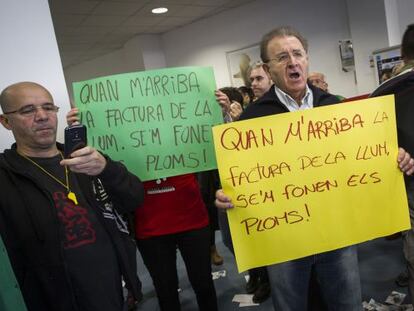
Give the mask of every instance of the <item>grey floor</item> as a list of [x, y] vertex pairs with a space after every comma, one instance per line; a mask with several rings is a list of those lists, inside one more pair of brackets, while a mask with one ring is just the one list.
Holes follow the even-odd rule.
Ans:
[[[373, 240], [359, 245], [359, 259], [363, 300], [369, 301], [372, 298], [379, 302], [384, 302], [387, 296], [394, 290], [407, 294], [407, 288], [398, 287], [395, 283], [395, 278], [404, 268], [404, 261], [402, 251], [402, 243], [400, 239], [389, 241], [382, 239]], [[270, 299], [258, 306], [246, 307], [240, 308], [238, 303], [231, 302], [235, 294], [243, 294], [246, 281], [243, 274], [238, 274], [235, 264], [234, 259], [231, 254], [222, 243], [219, 233], [217, 235], [217, 245], [219, 252], [224, 258], [224, 265], [217, 267], [213, 267], [213, 271], [226, 270], [226, 276], [218, 279], [214, 281], [218, 297], [219, 309], [223, 311], [234, 310], [251, 311], [261, 311], [274, 310]], [[151, 279], [138, 254], [138, 267], [139, 275], [143, 284], [144, 301], [139, 305], [138, 310], [142, 310], [155, 311], [159, 310]], [[183, 263], [179, 256], [178, 263], [178, 273], [182, 290], [180, 293], [182, 311], [190, 311], [197, 310], [197, 307], [194, 294], [188, 281]], [[408, 303], [408, 297], [404, 303]]]

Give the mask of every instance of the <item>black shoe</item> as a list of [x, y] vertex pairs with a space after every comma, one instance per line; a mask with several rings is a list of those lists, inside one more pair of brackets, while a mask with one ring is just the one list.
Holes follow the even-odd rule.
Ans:
[[263, 282], [265, 283], [261, 283], [256, 291], [255, 291], [252, 299], [254, 303], [261, 303], [268, 299], [270, 296], [270, 284], [267, 282]]
[[128, 307], [128, 311], [136, 311], [138, 306], [143, 300], [143, 296], [142, 292], [139, 292], [139, 294], [138, 298], [135, 299], [132, 295], [128, 295], [127, 301]]
[[247, 294], [251, 294], [255, 293], [257, 289], [258, 289], [260, 284], [259, 279], [259, 277], [254, 276], [250, 275], [249, 280], [246, 284], [246, 290]]
[[401, 287], [408, 287], [408, 280], [409, 282], [408, 272], [406, 271], [402, 271], [398, 276], [395, 281], [396, 284]]

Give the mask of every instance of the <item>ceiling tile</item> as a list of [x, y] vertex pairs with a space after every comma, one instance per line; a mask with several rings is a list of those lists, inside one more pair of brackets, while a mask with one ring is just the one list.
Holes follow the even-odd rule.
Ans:
[[225, 5], [232, 0], [211, 0], [207, 1], [203, 0], [194, 0], [193, 3], [193, 5], [210, 6], [221, 6]]
[[60, 44], [61, 48], [61, 49], [65, 51], [65, 53], [83, 53], [83, 51], [86, 51], [94, 44], [90, 42], [86, 43], [64, 44], [66, 43]]
[[155, 17], [149, 16], [139, 16], [135, 15], [135, 16], [130, 17], [121, 25], [126, 26], [151, 26], [159, 24], [159, 23], [165, 19], [165, 17], [163, 16], [153, 16]]
[[160, 34], [165, 32], [171, 30], [171, 27], [169, 26], [153, 26], [155, 27], [150, 27], [146, 32], [146, 33], [151, 34]]
[[88, 16], [89, 15], [83, 14], [62, 14], [60, 13], [53, 16], [53, 21], [55, 25], [62, 26], [76, 26], [81, 24]]
[[82, 26], [75, 27], [72, 32], [73, 35], [84, 35], [82, 34], [89, 35], [104, 35], [111, 32], [113, 28], [113, 26], [90, 26], [80, 25]]
[[158, 25], [161, 26], [179, 26], [190, 23], [190, 22], [194, 20], [194, 18], [190, 17], [166, 17], [165, 19], [161, 21]]
[[60, 36], [58, 39], [59, 44], [73, 44], [80, 43], [82, 44], [87, 43], [94, 42], [101, 39], [105, 35], [87, 34], [79, 34], [77, 35], [68, 35]]
[[250, 2], [253, 2], [253, 0], [230, 0], [225, 6], [229, 8], [234, 8]]
[[67, 1], [63, 0], [49, 0], [50, 9], [53, 14], [59, 13], [70, 14], [86, 14], [91, 13], [94, 8], [101, 2], [99, 1], [93, 1], [71, 0]]
[[121, 24], [121, 23], [125, 21], [126, 17], [122, 16], [90, 16], [86, 19], [85, 19], [82, 25], [87, 26], [117, 26]]
[[54, 25], [54, 29], [57, 36], [70, 35], [73, 33], [76, 28], [77, 27], [71, 26], [64, 26]]
[[117, 44], [122, 43], [122, 45], [126, 42], [131, 38], [131, 34], [108, 34], [106, 35], [100, 39], [100, 42], [112, 43], [116, 43]]
[[132, 26], [120, 25], [122, 26], [114, 27], [112, 28], [110, 32], [112, 34], [119, 34], [121, 35], [125, 34], [129, 34], [131, 35], [141, 33], [146, 31], [150, 26], [142, 25]]
[[[152, 0], [154, 1], [149, 1], [150, 5], [152, 5], [153, 7], [162, 6], [160, 5], [167, 7], [167, 9], [169, 5], [189, 5], [193, 4], [195, 0]], [[209, 1], [205, 1], [203, 2], [207, 2]]]
[[171, 16], [190, 17], [197, 17], [201, 18], [204, 14], [208, 14], [210, 11], [214, 10], [214, 7], [200, 6], [188, 6], [181, 5], [173, 7], [172, 6], [171, 15]]
[[107, 1], [103, 1], [93, 10], [92, 15], [116, 15], [129, 16], [133, 15], [141, 8], [145, 5], [145, 3], [141, 1], [135, 2], [119, 2]]

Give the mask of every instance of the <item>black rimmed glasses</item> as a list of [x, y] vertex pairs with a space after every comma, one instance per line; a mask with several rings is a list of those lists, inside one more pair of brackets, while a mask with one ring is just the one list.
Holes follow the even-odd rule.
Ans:
[[51, 103], [46, 103], [39, 106], [33, 105], [27, 105], [20, 108], [14, 111], [12, 111], [4, 112], [5, 115], [16, 113], [22, 116], [27, 117], [31, 117], [35, 115], [37, 113], [38, 109], [40, 109], [46, 113], [49, 114], [57, 113], [59, 109], [59, 107]]

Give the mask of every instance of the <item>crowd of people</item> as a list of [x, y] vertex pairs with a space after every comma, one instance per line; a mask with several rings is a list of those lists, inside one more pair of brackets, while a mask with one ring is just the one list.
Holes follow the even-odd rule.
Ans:
[[[161, 310], [172, 311], [181, 310], [178, 288], [177, 249], [183, 258], [189, 280], [195, 294], [199, 310], [212, 311], [219, 309], [212, 275], [212, 264], [220, 265], [224, 262], [215, 245], [215, 231], [220, 228], [224, 244], [234, 253], [226, 211], [233, 206], [231, 198], [222, 191], [217, 170], [183, 175], [143, 182], [120, 163], [89, 146], [78, 149], [67, 158], [63, 156], [63, 146], [56, 141], [58, 107], [48, 89], [34, 82], [19, 82], [6, 87], [0, 94], [1, 124], [13, 133], [16, 142], [0, 155], [0, 180], [3, 187], [0, 199], [0, 233], [25, 303], [29, 311], [55, 310], [60, 311], [108, 311], [135, 310], [142, 299], [141, 283], [137, 275], [136, 250], [140, 253], [151, 277]], [[281, 26], [264, 35], [260, 44], [261, 62], [251, 67], [248, 74], [251, 87], [225, 87], [216, 91], [217, 102], [222, 108], [224, 123], [233, 122], [340, 103], [340, 97], [330, 94], [324, 74], [314, 72], [309, 75], [308, 42], [298, 31], [288, 26]], [[356, 245], [342, 248], [282, 263], [251, 269], [245, 291], [253, 295], [253, 301], [259, 303], [271, 296], [275, 310], [292, 311], [304, 311], [312, 307], [310, 293], [317, 293], [322, 310], [354, 311], [361, 310], [361, 292]], [[397, 74], [372, 93], [372, 97], [389, 94], [395, 94], [399, 149], [396, 163], [405, 176], [411, 218], [414, 222], [414, 161], [409, 154], [414, 154], [414, 129], [412, 101], [414, 90], [414, 25], [409, 25], [402, 40], [402, 56], [405, 64]], [[404, 252], [407, 263], [410, 295], [414, 298], [414, 230], [403, 232]], [[79, 122], [78, 110], [74, 108], [66, 115], [69, 126]], [[121, 284], [125, 283], [127, 295]]]

